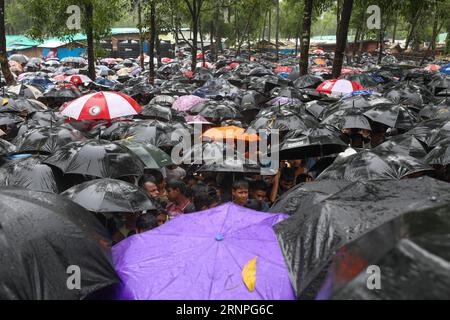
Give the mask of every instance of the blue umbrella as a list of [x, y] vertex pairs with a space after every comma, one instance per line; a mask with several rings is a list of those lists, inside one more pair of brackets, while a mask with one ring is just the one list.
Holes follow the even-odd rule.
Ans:
[[444, 74], [449, 74], [450, 76], [450, 64], [449, 64], [442, 66], [440, 70], [440, 72]]

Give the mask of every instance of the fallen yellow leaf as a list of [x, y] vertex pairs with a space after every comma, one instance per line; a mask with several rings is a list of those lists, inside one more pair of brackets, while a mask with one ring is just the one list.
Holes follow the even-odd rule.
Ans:
[[254, 258], [245, 265], [243, 270], [242, 273], [242, 277], [244, 282], [246, 286], [250, 292], [253, 292], [255, 288], [256, 278], [256, 264], [257, 258]]

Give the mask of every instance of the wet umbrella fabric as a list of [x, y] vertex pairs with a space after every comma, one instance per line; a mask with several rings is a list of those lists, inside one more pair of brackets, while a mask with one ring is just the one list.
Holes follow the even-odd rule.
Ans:
[[120, 180], [108, 179], [96, 179], [73, 187], [65, 191], [60, 195], [67, 197], [87, 210], [98, 213], [100, 212], [109, 213], [116, 212], [135, 213], [157, 209], [145, 192], [134, 185]]
[[52, 165], [60, 169], [66, 174], [80, 174], [103, 178], [115, 178], [127, 176], [142, 176], [144, 164], [135, 155], [131, 153], [125, 148], [109, 141], [101, 140], [86, 140], [86, 141], [70, 143], [58, 150], [51, 156], [45, 159], [45, 163]]
[[[78, 300], [91, 297], [99, 290], [103, 289], [120, 281], [112, 265], [109, 248], [111, 241], [106, 231], [96, 219], [86, 210], [69, 200], [61, 196], [48, 193], [38, 192], [15, 188], [1, 188], [0, 193], [0, 223], [2, 227], [2, 240], [0, 246], [0, 255], [3, 261], [9, 262], [0, 264], [0, 299], [23, 300]], [[73, 290], [67, 285], [70, 274], [66, 272], [70, 266], [77, 266], [81, 269], [80, 290]]]
[[364, 113], [364, 115], [373, 121], [383, 124], [389, 127], [394, 128], [405, 130], [408, 130], [414, 127], [414, 125], [418, 123], [417, 117], [410, 111], [406, 108], [402, 106], [398, 105], [378, 105], [369, 110]]
[[[411, 212], [384, 224], [376, 229], [338, 250], [333, 257], [323, 286], [316, 298], [320, 300], [412, 300], [433, 300], [450, 299], [450, 293], [448, 289], [450, 285], [450, 259], [449, 252], [450, 244], [448, 235], [450, 231], [450, 206], [447, 204], [440, 207]], [[369, 267], [374, 265], [378, 266], [382, 276], [382, 290], [370, 290], [367, 285], [367, 271]], [[376, 286], [377, 282], [373, 281], [372, 285]], [[372, 268], [372, 272], [378, 272]]]
[[400, 154], [393, 154], [390, 152], [382, 150], [372, 150], [370, 151], [364, 151], [346, 158], [339, 158], [318, 177], [317, 180], [338, 180], [340, 179], [352, 181], [371, 180], [383, 180], [402, 179], [412, 174], [421, 173], [434, 170], [417, 159], [412, 157]]
[[157, 147], [142, 141], [136, 141], [132, 139], [126, 140], [120, 140], [115, 143], [123, 146], [129, 150], [139, 158], [144, 164], [146, 169], [160, 169], [164, 167], [172, 164], [172, 160], [170, 156], [166, 153]]
[[[326, 274], [321, 274], [336, 250], [385, 223], [410, 211], [432, 208], [448, 202], [449, 197], [448, 184], [427, 177], [417, 179], [397, 181], [356, 182], [313, 206], [306, 206], [304, 210], [299, 207], [297, 213], [274, 227], [289, 269], [293, 285], [298, 296], [306, 295], [313, 298], [322, 286]], [[277, 209], [283, 209], [280, 205]]]
[[16, 146], [7, 141], [3, 139], [0, 139], [0, 156], [3, 156], [8, 155], [16, 151]]
[[287, 160], [294, 159], [302, 159], [316, 157], [322, 157], [333, 154], [337, 154], [343, 151], [347, 148], [347, 144], [343, 141], [341, 139], [339, 132], [334, 127], [328, 126], [322, 126], [304, 131], [299, 130], [289, 133], [285, 138], [281, 145], [280, 154], [280, 159]]
[[[294, 296], [285, 265], [272, 226], [283, 219], [285, 215], [271, 215], [254, 211], [229, 203], [222, 206], [195, 214], [183, 215], [164, 225], [149, 232], [128, 238], [113, 248], [113, 258], [117, 272], [121, 278], [123, 284], [117, 291], [116, 298], [128, 300], [246, 300], [292, 300]], [[245, 283], [246, 266], [256, 258], [256, 280], [253, 284], [255, 290], [249, 290]], [[151, 276], [164, 265], [167, 272], [160, 277]], [[161, 245], [165, 248], [166, 255], [160, 255]]]
[[450, 164], [450, 138], [446, 140], [444, 140], [438, 145], [424, 158], [424, 162], [428, 164], [433, 166], [437, 165], [442, 166], [446, 166]]
[[425, 144], [421, 142], [413, 136], [409, 135], [398, 135], [374, 148], [373, 151], [389, 152], [393, 154], [400, 154], [413, 157], [419, 159], [423, 159], [427, 154], [427, 150]]
[[36, 156], [26, 155], [11, 156], [11, 160], [7, 162], [0, 167], [0, 185], [20, 187], [31, 190], [55, 193], [58, 193], [62, 191], [64, 186], [64, 182], [60, 173], [54, 168], [42, 162], [44, 158]]
[[14, 142], [18, 147], [18, 152], [28, 152], [53, 153], [63, 146], [67, 145], [69, 143], [77, 141], [81, 141], [86, 139], [81, 132], [68, 126], [62, 126], [58, 127], [41, 127], [29, 130], [21, 136], [18, 136]]

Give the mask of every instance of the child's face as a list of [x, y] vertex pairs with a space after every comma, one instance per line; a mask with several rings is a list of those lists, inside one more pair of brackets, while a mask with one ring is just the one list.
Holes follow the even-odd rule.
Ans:
[[158, 226], [159, 226], [163, 225], [166, 221], [167, 219], [167, 215], [165, 214], [160, 214], [157, 216], [157, 220]]

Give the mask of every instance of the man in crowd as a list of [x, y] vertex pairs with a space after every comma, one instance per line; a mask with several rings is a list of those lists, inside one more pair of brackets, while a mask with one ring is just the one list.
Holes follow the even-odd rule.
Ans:
[[166, 187], [168, 200], [169, 202], [166, 208], [168, 214], [170, 219], [182, 214], [195, 212], [195, 207], [190, 200], [190, 196], [189, 191], [185, 183], [179, 180], [173, 180], [168, 183]]

